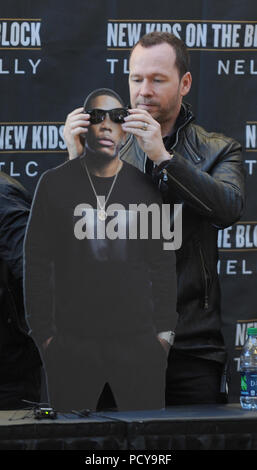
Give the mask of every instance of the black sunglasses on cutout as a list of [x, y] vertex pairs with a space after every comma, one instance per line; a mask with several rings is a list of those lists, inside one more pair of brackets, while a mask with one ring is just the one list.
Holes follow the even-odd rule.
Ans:
[[84, 112], [90, 115], [90, 123], [93, 124], [97, 124], [105, 120], [106, 114], [108, 114], [111, 120], [116, 123], [122, 123], [124, 122], [124, 118], [129, 115], [128, 108], [129, 107], [124, 107], [126, 108], [116, 108], [108, 110], [104, 110], [102, 109], [96, 108], [89, 110], [85, 110]]

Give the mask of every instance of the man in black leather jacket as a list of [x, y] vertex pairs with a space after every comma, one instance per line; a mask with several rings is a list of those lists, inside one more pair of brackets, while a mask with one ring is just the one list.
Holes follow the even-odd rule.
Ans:
[[[226, 388], [221, 389], [223, 373], [227, 363], [227, 355], [221, 330], [220, 291], [217, 269], [218, 254], [217, 243], [218, 229], [227, 227], [238, 221], [242, 213], [244, 200], [244, 173], [240, 145], [235, 141], [221, 134], [209, 133], [199, 126], [193, 123], [194, 117], [189, 106], [182, 101], [190, 90], [192, 78], [189, 69], [189, 60], [187, 51], [183, 42], [171, 34], [154, 32], [142, 37], [131, 51], [129, 81], [131, 105], [130, 115], [126, 119], [123, 128], [130, 135], [121, 153], [121, 158], [145, 172], [151, 173], [155, 182], [159, 185], [164, 201], [171, 204], [183, 203], [183, 238], [182, 247], [176, 251], [178, 288], [177, 309], [179, 316], [174, 345], [170, 350], [166, 382], [166, 405], [198, 403], [214, 403], [224, 401], [227, 397]], [[67, 117], [64, 134], [71, 159], [82, 152], [81, 135], [86, 126], [80, 107]]]
[[0, 409], [11, 409], [24, 408], [28, 406], [23, 400], [40, 402], [40, 379], [41, 359], [32, 338], [27, 335], [28, 331], [25, 319], [22, 288], [23, 280], [23, 243], [31, 202], [30, 195], [20, 183], [5, 173], [0, 172], [0, 312]]

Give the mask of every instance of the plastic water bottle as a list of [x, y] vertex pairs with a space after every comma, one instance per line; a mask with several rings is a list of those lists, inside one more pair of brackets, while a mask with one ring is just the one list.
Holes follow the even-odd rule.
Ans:
[[241, 387], [240, 402], [243, 409], [253, 410], [257, 410], [257, 328], [248, 328], [247, 333], [248, 337], [242, 351], [240, 358]]

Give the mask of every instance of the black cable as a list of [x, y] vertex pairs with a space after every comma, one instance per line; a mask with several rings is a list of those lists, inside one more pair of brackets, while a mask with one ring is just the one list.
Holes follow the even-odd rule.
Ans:
[[107, 416], [102, 415], [95, 411], [93, 411], [89, 409], [84, 409], [86, 410], [71, 410], [71, 413], [77, 414], [78, 416], [83, 417], [99, 417], [109, 419], [113, 421], [117, 421], [123, 423], [127, 423], [121, 419]]

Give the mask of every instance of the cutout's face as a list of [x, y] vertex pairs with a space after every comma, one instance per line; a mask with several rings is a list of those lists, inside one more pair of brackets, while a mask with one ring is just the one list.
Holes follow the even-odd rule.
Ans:
[[[124, 140], [126, 135], [120, 123], [113, 122], [107, 112], [104, 119], [104, 120], [96, 124], [90, 124], [88, 131], [87, 138], [88, 146], [96, 152], [107, 157], [112, 158], [116, 157]], [[110, 110], [122, 107], [121, 103], [114, 97], [107, 95], [100, 95], [93, 99], [90, 105], [90, 109], [95, 109]]]

